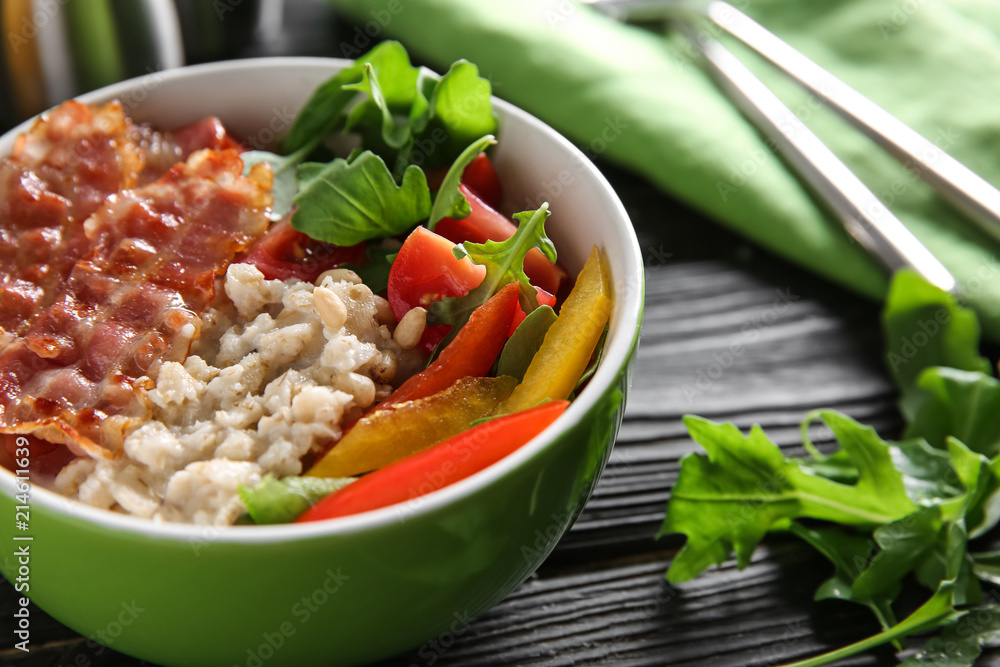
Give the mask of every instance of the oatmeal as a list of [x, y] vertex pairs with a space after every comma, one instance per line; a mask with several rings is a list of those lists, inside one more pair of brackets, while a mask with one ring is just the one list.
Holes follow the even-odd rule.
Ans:
[[389, 307], [351, 272], [339, 269], [322, 275], [315, 285], [297, 280], [266, 280], [256, 266], [232, 263], [225, 274], [224, 297], [202, 314], [202, 332], [184, 363], [166, 361], [152, 373], [145, 393], [151, 405], [152, 417], [129, 433], [124, 442], [124, 455], [116, 460], [76, 459], [61, 472], [55, 482], [58, 491], [95, 506], [158, 520], [213, 524], [231, 523], [243, 510], [236, 493], [240, 484], [254, 486], [266, 472], [280, 477], [301, 474], [303, 457], [319, 452], [341, 436], [342, 426], [392, 391], [392, 380], [402, 379], [420, 363], [420, 354], [402, 348], [393, 335], [395, 324]]

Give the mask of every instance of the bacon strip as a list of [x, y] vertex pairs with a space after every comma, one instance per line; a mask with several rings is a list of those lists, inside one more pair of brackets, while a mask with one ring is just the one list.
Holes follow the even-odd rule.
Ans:
[[57, 288], [90, 245], [83, 231], [82, 222], [98, 208], [110, 194], [134, 186], [144, 167], [144, 154], [137, 144], [138, 134], [118, 103], [111, 103], [95, 109], [71, 100], [44, 115], [16, 143], [11, 155], [0, 162], [0, 350], [29, 328], [39, 313], [53, 301]]
[[219, 150], [242, 147], [229, 136], [217, 118], [209, 117], [169, 134], [130, 122], [118, 101], [95, 108], [70, 100], [43, 115], [25, 134], [19, 137], [10, 156], [0, 161], [0, 350], [28, 330], [40, 313], [50, 305], [78, 259], [92, 246], [81, 225], [112, 194], [157, 180], [172, 166], [205, 147]]
[[236, 150], [196, 152], [186, 163], [177, 165], [154, 183], [112, 196], [83, 225], [92, 249], [73, 266], [64, 290], [23, 336], [0, 352], [0, 433], [30, 433], [49, 441], [67, 444], [76, 452], [104, 458], [115, 457], [127, 428], [148, 410], [135, 383], [163, 360], [183, 360], [201, 325], [198, 315], [214, 297], [214, 277], [268, 228], [267, 208], [272, 204], [270, 168], [258, 164], [247, 177], [241, 176], [243, 166]]

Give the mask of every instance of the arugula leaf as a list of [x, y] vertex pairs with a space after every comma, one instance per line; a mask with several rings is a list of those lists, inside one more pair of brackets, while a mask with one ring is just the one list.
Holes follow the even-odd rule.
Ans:
[[792, 522], [790, 530], [822, 554], [834, 565], [835, 573], [816, 590], [814, 600], [837, 599], [856, 602], [868, 606], [885, 630], [897, 623], [890, 604], [897, 594], [860, 600], [855, 597], [854, 590], [855, 582], [868, 563], [875, 545], [870, 538], [835, 528], [810, 529], [805, 527], [798, 522]]
[[280, 220], [292, 207], [294, 198], [298, 190], [294, 165], [288, 158], [265, 151], [246, 151], [240, 155], [244, 165], [243, 175], [247, 176], [254, 165], [262, 162], [270, 165], [274, 176], [272, 191], [274, 199], [271, 209], [271, 220]]
[[1000, 420], [996, 419], [1000, 411], [1000, 382], [984, 373], [959, 370], [954, 368], [935, 367], [924, 370], [916, 381], [915, 389], [908, 402], [908, 412], [911, 417], [904, 436], [926, 438], [932, 445], [943, 448], [948, 436], [956, 437], [974, 451], [992, 458], [1000, 454]]
[[974, 312], [960, 306], [953, 295], [927, 282], [915, 272], [905, 270], [897, 273], [891, 284], [882, 318], [887, 344], [887, 361], [891, 373], [904, 394], [913, 388], [924, 369], [936, 366], [945, 366], [961, 370], [989, 373], [990, 363], [978, 354], [980, 328]]
[[[809, 415], [802, 425], [803, 443], [812, 460], [788, 459], [755, 427], [746, 438], [735, 427], [686, 418], [687, 428], [708, 454], [686, 456], [661, 532], [685, 532], [689, 538], [666, 575], [672, 581], [681, 581], [722, 560], [734, 549], [741, 568], [766, 530], [789, 530], [825, 555], [834, 566], [834, 574], [816, 593], [817, 599], [836, 598], [868, 605], [886, 630], [864, 641], [787, 667], [817, 667], [929, 628], [944, 629], [905, 665], [973, 665], [984, 640], [1000, 637], [1000, 607], [978, 607], [958, 613], [953, 605], [978, 605], [984, 597], [979, 580], [1000, 585], [1000, 552], [969, 554], [968, 541], [1000, 523], [1000, 428], [994, 418], [1000, 408], [1000, 383], [990, 375], [990, 363], [978, 354], [979, 327], [974, 313], [960, 306], [955, 298], [908, 271], [895, 276], [883, 316], [887, 341], [887, 362], [902, 395], [900, 406], [907, 422], [906, 441], [888, 445], [870, 430], [830, 410], [816, 412], [833, 431], [841, 449], [825, 457], [808, 440]], [[909, 573], [936, 594], [902, 622], [893, 624], [893, 603]], [[798, 518], [824, 519], [841, 525], [835, 527], [803, 525]], [[860, 518], [876, 513], [881, 503], [884, 517], [866, 524]]]
[[350, 84], [360, 81], [365, 65], [393, 59], [402, 47], [398, 42], [387, 41], [377, 45], [369, 52], [318, 86], [297, 115], [283, 142], [283, 149], [290, 154], [304, 149], [308, 152], [345, 121], [344, 112], [357, 96], [357, 91], [345, 88]]
[[391, 166], [393, 175], [399, 180], [409, 164], [434, 166], [448, 163], [476, 138], [497, 132], [497, 121], [492, 109], [490, 81], [480, 78], [477, 67], [465, 61], [455, 62], [443, 77], [412, 65], [405, 49], [399, 42], [387, 41], [380, 44], [319, 86], [298, 114], [283, 142], [284, 149], [304, 156], [317, 147], [327, 135], [339, 128], [361, 135], [363, 146], [377, 153]]
[[406, 231], [428, 216], [430, 209], [430, 196], [424, 172], [418, 167], [410, 166], [404, 173], [401, 185], [397, 184], [382, 158], [369, 151], [364, 151], [351, 162], [338, 158], [328, 164], [306, 163], [298, 167], [299, 192], [293, 201], [299, 207], [290, 220], [293, 227], [316, 239], [347, 247], [369, 239], [396, 235]]
[[366, 248], [366, 262], [360, 265], [348, 263], [343, 264], [342, 268], [353, 270], [372, 291], [377, 294], [383, 292], [387, 289], [389, 272], [400, 248], [384, 248], [369, 244]]
[[506, 375], [516, 378], [519, 382], [523, 380], [525, 371], [541, 345], [545, 335], [549, 328], [557, 319], [555, 312], [550, 306], [543, 305], [528, 314], [510, 337], [504, 346], [499, 359], [497, 369], [497, 375]]
[[917, 504], [923, 506], [936, 505], [962, 495], [963, 491], [962, 482], [952, 465], [952, 459], [948, 452], [932, 447], [924, 439], [915, 439], [892, 444], [890, 449], [894, 466], [902, 473], [908, 496]]
[[[397, 150], [403, 147], [412, 137], [409, 125], [409, 117], [405, 116], [398, 120], [383, 92], [382, 87], [371, 63], [365, 63], [360, 83], [346, 85], [344, 89], [368, 93], [368, 99], [356, 105], [349, 113], [345, 128], [352, 131], [370, 119], [373, 112], [380, 117], [380, 135], [383, 142], [388, 146]], [[416, 90], [416, 69], [412, 68], [412, 82], [403, 89], [411, 93]]]
[[908, 496], [925, 505], [905, 517], [877, 528], [871, 539], [836, 529], [807, 529], [793, 523], [792, 531], [826, 556], [835, 566], [835, 575], [817, 591], [817, 599], [833, 597], [868, 605], [885, 629], [894, 623], [891, 605], [901, 590], [903, 577], [913, 571], [921, 583], [934, 591], [943, 580], [956, 580], [956, 601], [962, 604], [979, 602], [982, 590], [972, 576], [971, 562], [966, 556], [967, 533], [962, 518], [967, 508], [976, 502], [981, 493], [983, 473], [989, 470], [985, 458], [970, 451], [954, 439], [949, 444], [949, 453], [933, 449], [923, 441], [890, 446], [896, 466], [903, 474]]
[[455, 155], [478, 137], [497, 133], [498, 123], [492, 109], [490, 81], [480, 77], [478, 69], [475, 65], [464, 60], [459, 60], [451, 65], [449, 70], [434, 88], [430, 102], [430, 116], [427, 133], [432, 135], [436, 129], [443, 129], [448, 138], [448, 155]]
[[989, 487], [991, 472], [990, 462], [982, 455], [972, 451], [956, 438], [948, 437], [947, 444], [949, 458], [953, 469], [964, 489], [963, 494], [942, 503], [945, 513], [946, 519], [955, 521], [964, 517], [970, 509], [980, 502]]
[[488, 241], [482, 244], [466, 243], [456, 246], [454, 252], [456, 257], [461, 258], [467, 255], [476, 263], [486, 267], [486, 275], [479, 285], [462, 297], [447, 297], [431, 305], [428, 311], [430, 324], [451, 324], [452, 330], [439, 346], [439, 350], [447, 345], [468, 320], [474, 310], [484, 303], [505, 285], [517, 281], [520, 285], [519, 299], [522, 307], [528, 314], [538, 307], [537, 294], [524, 272], [523, 265], [524, 259], [529, 250], [538, 247], [554, 264], [556, 260], [555, 246], [545, 234], [544, 223], [549, 215], [548, 204], [544, 202], [539, 209], [533, 212], [528, 211], [514, 214], [519, 224], [515, 234], [505, 241]]
[[973, 553], [969, 554], [972, 562], [972, 569], [975, 576], [982, 580], [996, 585], [1000, 585], [1000, 551]]
[[790, 529], [792, 519], [803, 517], [833, 521], [846, 525], [869, 527], [891, 522], [910, 514], [917, 507], [907, 496], [902, 476], [893, 466], [888, 447], [870, 427], [864, 427], [845, 416], [829, 410], [819, 413], [859, 472], [858, 482], [851, 487], [812, 475], [800, 468], [798, 460], [785, 458], [757, 425], [745, 437], [733, 424], [718, 424], [689, 415], [683, 420], [693, 439], [704, 447], [708, 455], [692, 454], [682, 458], [680, 475], [658, 537], [670, 533], [686, 533], [688, 540], [669, 568], [666, 578], [675, 583], [693, 578], [711, 565], [723, 563], [734, 549], [739, 567], [746, 567], [754, 549], [767, 531]]
[[997, 641], [1000, 637], [1000, 607], [990, 605], [972, 610], [956, 622], [946, 626], [940, 636], [931, 638], [919, 653], [903, 662], [901, 667], [919, 667], [923, 666], [946, 667], [972, 667], [981, 653], [983, 643]]
[[333, 479], [312, 477], [288, 477], [278, 480], [271, 474], [267, 474], [252, 489], [240, 484], [238, 491], [240, 497], [254, 523], [261, 525], [268, 524], [289, 523], [293, 521], [307, 509], [324, 497], [354, 481], [354, 478]]
[[917, 580], [922, 584], [933, 590], [943, 580], [954, 579], [956, 583], [955, 590], [955, 604], [976, 604], [982, 600], [982, 590], [972, 573], [972, 563], [967, 553], [968, 535], [962, 521], [947, 523], [939, 533], [937, 539], [925, 553], [915, 569]]
[[467, 217], [471, 211], [470, 205], [458, 188], [463, 172], [472, 160], [488, 147], [497, 143], [494, 135], [486, 135], [472, 142], [456, 159], [448, 170], [436, 195], [427, 225], [428, 229], [433, 231], [437, 222], [446, 217], [454, 219], [461, 219]]
[[893, 600], [899, 594], [902, 579], [917, 567], [924, 555], [935, 543], [941, 531], [942, 524], [940, 507], [920, 509], [896, 521], [879, 526], [873, 533], [874, 540], [880, 549], [867, 566], [858, 576], [852, 587], [852, 595], [855, 600], [865, 602], [883, 599]]
[[982, 535], [1000, 522], [1000, 458], [994, 458], [989, 462], [988, 471], [984, 476], [981, 485], [981, 494], [978, 501], [968, 509], [965, 519], [969, 532], [970, 538], [975, 538]]

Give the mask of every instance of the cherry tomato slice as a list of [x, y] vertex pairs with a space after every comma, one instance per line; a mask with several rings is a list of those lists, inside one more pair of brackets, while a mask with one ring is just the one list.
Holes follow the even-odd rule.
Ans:
[[[391, 267], [388, 280], [387, 297], [395, 317], [399, 320], [413, 307], [427, 307], [432, 303], [446, 297], [462, 296], [479, 284], [485, 276], [485, 267], [475, 264], [468, 258], [457, 259], [453, 253], [455, 244], [423, 227], [417, 227], [405, 240]], [[438, 325], [426, 329], [420, 344], [430, 351], [445, 337], [450, 329], [449, 325]]]
[[344, 247], [317, 241], [293, 228], [287, 220], [283, 220], [270, 229], [247, 253], [240, 261], [255, 265], [268, 280], [296, 278], [308, 282], [314, 282], [321, 273], [345, 263], [361, 264], [365, 258], [365, 243]]
[[503, 200], [502, 184], [491, 162], [485, 153], [480, 153], [464, 170], [461, 181], [480, 198], [493, 208], [499, 208]]
[[[461, 183], [465, 185], [479, 197], [494, 208], [499, 208], [502, 203], [503, 191], [500, 180], [491, 162], [485, 153], [480, 153], [470, 163], [463, 172]], [[427, 170], [426, 175], [429, 187], [433, 191], [438, 190], [448, 170], [448, 167], [436, 167]]]

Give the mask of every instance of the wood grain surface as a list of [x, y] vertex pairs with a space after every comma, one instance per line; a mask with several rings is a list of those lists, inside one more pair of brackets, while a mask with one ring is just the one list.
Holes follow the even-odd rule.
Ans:
[[[806, 411], [822, 407], [833, 407], [874, 426], [884, 438], [898, 435], [901, 422], [895, 406], [896, 395], [882, 364], [878, 305], [840, 289], [747, 243], [684, 207], [634, 175], [600, 163], [624, 201], [636, 227], [645, 258], [646, 309], [638, 360], [621, 435], [596, 491], [579, 520], [540, 569], [502, 603], [455, 634], [438, 637], [413, 652], [381, 663], [386, 667], [520, 665], [555, 666], [579, 664], [757, 666], [778, 665], [835, 648], [878, 632], [867, 609], [839, 601], [813, 602], [813, 591], [832, 572], [829, 563], [793, 538], [768, 538], [742, 573], [731, 562], [677, 588], [669, 586], [662, 577], [681, 540], [655, 537], [677, 474], [679, 457], [696, 449], [679, 420], [689, 412], [747, 428], [758, 423], [788, 454], [800, 453], [798, 426]], [[32, 608], [32, 653], [17, 652], [7, 631], [0, 640], [0, 663], [14, 665], [136, 665], [145, 664], [96, 645]], [[290, 4], [290, 27], [301, 39], [282, 34], [250, 48], [249, 54], [296, 53], [339, 55], [316, 32], [330, 30], [333, 19], [324, 7], [299, 1]], [[11, 585], [0, 579], [0, 627], [8, 627], [15, 599]], [[841, 664], [867, 666], [898, 664], [891, 650], [883, 649]], [[1000, 665], [1000, 650], [987, 648], [979, 665]], [[831, 446], [826, 433], [816, 431], [817, 445]], [[984, 538], [985, 547], [999, 548], [996, 535]]]

